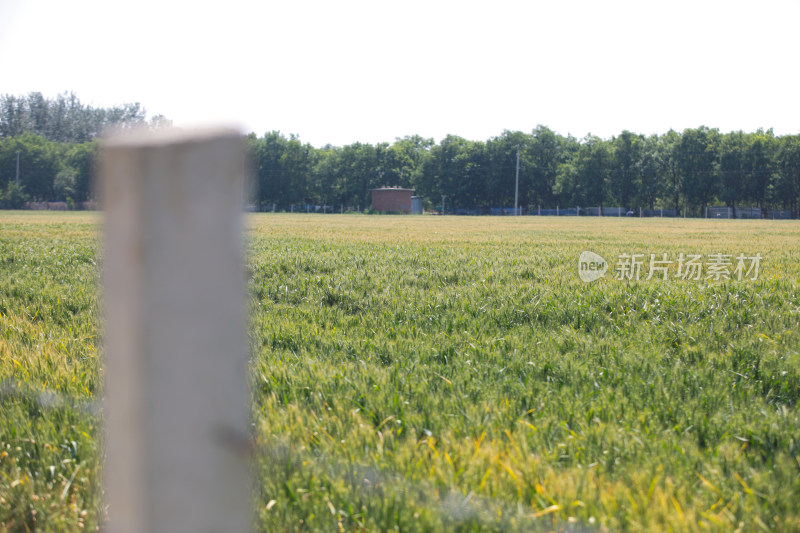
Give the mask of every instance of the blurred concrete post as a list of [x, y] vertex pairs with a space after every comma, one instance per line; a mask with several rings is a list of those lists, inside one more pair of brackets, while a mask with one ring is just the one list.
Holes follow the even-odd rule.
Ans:
[[104, 301], [105, 405], [104, 409], [106, 461], [104, 474], [109, 521], [105, 530], [114, 533], [248, 532], [251, 528], [251, 487], [248, 471], [248, 408], [245, 282], [242, 258], [243, 142], [240, 133], [230, 130], [207, 130], [196, 132], [167, 132], [154, 136], [138, 132], [104, 142], [100, 184], [105, 208]]

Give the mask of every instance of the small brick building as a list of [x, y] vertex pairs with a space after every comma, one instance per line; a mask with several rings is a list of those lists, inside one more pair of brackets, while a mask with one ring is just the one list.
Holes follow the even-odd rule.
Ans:
[[371, 207], [373, 210], [387, 212], [399, 212], [411, 214], [412, 210], [412, 196], [415, 189], [409, 189], [398, 187], [384, 187], [371, 190], [372, 198], [372, 203]]

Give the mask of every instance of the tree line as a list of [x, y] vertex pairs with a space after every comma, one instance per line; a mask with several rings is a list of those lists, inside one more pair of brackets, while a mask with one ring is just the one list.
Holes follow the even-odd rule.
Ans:
[[[38, 92], [32, 92], [27, 95], [16, 96], [7, 94], [0, 96], [0, 138], [11, 138], [30, 133], [43, 137], [53, 142], [68, 143], [84, 143], [96, 138], [109, 126], [137, 126], [147, 122], [146, 111], [139, 103], [128, 103], [108, 108], [97, 108], [82, 103], [74, 93], [63, 93], [49, 99]], [[160, 127], [171, 123], [162, 115], [156, 115], [149, 120], [150, 125]]]
[[626, 208], [667, 208], [700, 214], [707, 205], [750, 206], [791, 210], [796, 216], [800, 198], [800, 135], [776, 136], [770, 131], [720, 133], [717, 129], [702, 127], [647, 136], [625, 131], [609, 140], [590, 135], [582, 139], [561, 135], [540, 124], [531, 133], [507, 131], [486, 141], [474, 141], [450, 134], [438, 143], [418, 135], [399, 138], [393, 143], [361, 144], [315, 148], [294, 136], [274, 131], [259, 137], [250, 133], [248, 142], [256, 184], [255, 195], [261, 206], [299, 204], [331, 205], [336, 209], [370, 205], [370, 189], [386, 185], [414, 188], [430, 208], [439, 204], [446, 195], [446, 209], [514, 205], [517, 157], [519, 150], [519, 205], [526, 208], [566, 206], [620, 206]]
[[[777, 136], [770, 130], [725, 133], [705, 126], [647, 136], [626, 131], [607, 140], [591, 135], [579, 139], [561, 135], [541, 124], [530, 132], [508, 131], [482, 142], [449, 135], [437, 143], [432, 139], [414, 135], [396, 139], [393, 143], [362, 143], [316, 148], [294, 136], [272, 131], [259, 137], [253, 132], [246, 137], [253, 175], [252, 201], [264, 208], [304, 204], [333, 206], [335, 211], [369, 207], [371, 189], [386, 185], [414, 188], [429, 208], [439, 205], [444, 195], [447, 209], [514, 205], [517, 157], [519, 153], [519, 204], [522, 208], [580, 206], [686, 210], [690, 214], [701, 214], [707, 205], [747, 206], [788, 210], [796, 217], [800, 206], [800, 135]], [[98, 151], [97, 137], [107, 126], [162, 128], [171, 125], [161, 114], [147, 120], [145, 110], [137, 103], [103, 109], [82, 104], [72, 92], [48, 99], [37, 92], [24, 96], [0, 96], [0, 207], [20, 207], [27, 200], [81, 202], [92, 198], [92, 174]], [[16, 181], [17, 156], [20, 161], [19, 185]]]
[[[159, 114], [147, 120], [146, 110], [138, 103], [128, 103], [108, 108], [97, 108], [82, 103], [74, 93], [63, 93], [49, 99], [36, 91], [22, 96], [0, 95], [0, 207], [20, 208], [28, 201], [63, 201], [71, 204], [91, 199], [93, 194], [91, 185], [95, 160], [98, 152], [97, 138], [108, 127], [130, 128], [144, 126], [152, 128], [168, 127], [171, 122]], [[19, 160], [19, 184], [16, 178]]]

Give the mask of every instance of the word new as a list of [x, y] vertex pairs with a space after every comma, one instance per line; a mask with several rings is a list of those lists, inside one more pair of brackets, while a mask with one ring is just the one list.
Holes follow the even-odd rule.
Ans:
[[[625, 254], [619, 254], [614, 267], [614, 277], [621, 280], [649, 280], [653, 279], [712, 280], [717, 281], [734, 279], [738, 281], [758, 279], [762, 257], [759, 252], [754, 255], [716, 253], [706, 255], [681, 253], [675, 258], [671, 258], [668, 253], [656, 254]], [[587, 283], [604, 276], [609, 267], [608, 263], [596, 253], [587, 251], [582, 253], [579, 259], [579, 277]]]

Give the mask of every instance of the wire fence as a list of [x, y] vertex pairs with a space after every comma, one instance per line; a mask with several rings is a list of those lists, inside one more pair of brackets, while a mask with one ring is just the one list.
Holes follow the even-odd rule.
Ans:
[[[756, 207], [744, 207], [710, 206], [702, 210], [660, 208], [648, 209], [637, 207], [609, 206], [578, 206], [564, 207], [560, 206], [552, 207], [529, 206], [517, 208], [516, 212], [521, 216], [578, 216], [603, 217], [680, 218], [752, 219], [762, 219], [785, 220], [798, 218], [798, 213], [788, 210], [763, 209]], [[467, 216], [482, 216], [486, 215], [501, 216], [514, 216], [516, 210], [512, 207], [460, 207], [446, 210], [444, 214]], [[437, 208], [438, 213], [442, 212]]]
[[311, 213], [324, 214], [345, 213], [360, 212], [362, 206], [346, 206], [342, 204], [338, 206], [330, 205], [321, 205], [306, 203], [285, 204], [269, 203], [251, 204], [246, 205], [247, 212], [262, 212], [285, 213]]
[[[800, 218], [800, 212], [784, 209], [764, 209], [756, 207], [708, 206], [702, 210], [659, 208], [650, 209], [638, 207], [604, 206], [559, 206], [553, 207], [531, 206], [515, 208], [511, 206], [485, 206], [453, 207], [447, 206], [444, 211], [444, 215], [471, 216], [513, 216], [517, 213], [521, 216], [583, 216], [661, 218], [753, 219], [787, 220]], [[279, 213], [334, 214], [371, 213], [369, 206], [339, 204], [335, 205], [304, 203], [283, 204], [271, 203], [252, 203], [245, 206], [247, 212]], [[32, 210], [100, 210], [98, 202], [86, 202], [69, 207], [65, 202], [29, 202], [24, 208]], [[424, 214], [442, 214], [442, 206], [437, 206], [432, 210], [423, 211]]]
[[[582, 216], [605, 217], [676, 218], [761, 219], [786, 220], [798, 218], [798, 213], [788, 210], [762, 209], [758, 207], [744, 207], [710, 206], [702, 210], [660, 208], [648, 209], [637, 207], [607, 206], [593, 206], [551, 207], [530, 206], [518, 208], [517, 212], [522, 216]], [[512, 207], [470, 207], [449, 209], [445, 214], [472, 216], [488, 215], [501, 216], [514, 216], [516, 210]]]
[[[694, 209], [650, 208], [614, 206], [558, 206], [552, 207], [532, 206], [520, 207], [516, 209], [512, 206], [465, 206], [455, 207], [445, 206], [444, 215], [469, 216], [546, 216], [634, 217], [645, 218], [699, 218], [722, 219], [757, 219], [786, 220], [798, 218], [798, 213], [790, 210], [764, 209], [753, 207], [709, 206], [702, 210]], [[325, 214], [341, 214], [371, 212], [368, 208], [362, 209], [362, 206], [346, 205], [288, 204], [288, 205], [275, 204], [248, 204], [247, 211], [253, 212]], [[437, 206], [432, 210], [425, 211], [425, 214], [443, 214], [441, 206]]]
[[758, 207], [715, 206], [706, 207], [705, 218], [724, 219], [762, 219], [783, 220], [796, 218], [792, 212], [788, 210], [763, 210]]

